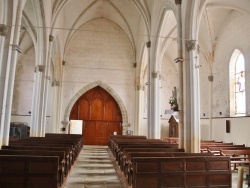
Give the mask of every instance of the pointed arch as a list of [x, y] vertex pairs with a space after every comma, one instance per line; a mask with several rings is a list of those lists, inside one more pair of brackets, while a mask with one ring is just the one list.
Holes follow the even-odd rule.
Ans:
[[91, 83], [87, 85], [75, 94], [75, 95], [70, 101], [67, 106], [65, 111], [64, 118], [65, 120], [69, 120], [70, 113], [72, 108], [75, 103], [79, 98], [81, 96], [86, 92], [91, 89], [97, 86], [99, 86], [103, 88], [105, 90], [115, 99], [119, 106], [122, 114], [122, 118], [123, 126], [129, 125], [128, 124], [128, 114], [124, 104], [122, 100], [116, 92], [109, 86], [101, 81], [97, 81], [92, 83]]

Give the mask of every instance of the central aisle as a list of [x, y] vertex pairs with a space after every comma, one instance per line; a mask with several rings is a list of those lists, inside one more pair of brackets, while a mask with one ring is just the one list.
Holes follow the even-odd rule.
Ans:
[[79, 155], [72, 168], [64, 184], [63, 188], [126, 188], [127, 186], [123, 179], [120, 171], [116, 164], [116, 162], [114, 159], [107, 146], [87, 146], [89, 145], [83, 147], [83, 149]]

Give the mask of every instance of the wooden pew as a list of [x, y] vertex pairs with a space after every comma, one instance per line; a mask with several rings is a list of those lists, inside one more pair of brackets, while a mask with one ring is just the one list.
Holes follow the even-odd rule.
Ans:
[[124, 170], [124, 175], [126, 174], [128, 177], [128, 182], [131, 186], [133, 170], [133, 166], [132, 164], [133, 158], [138, 157], [142, 157], [146, 158], [155, 157], [159, 158], [160, 157], [188, 157], [186, 156], [191, 157], [193, 156], [198, 157], [209, 156], [213, 156], [213, 154], [211, 153], [195, 153], [177, 152], [156, 152], [151, 153], [141, 152], [135, 153], [137, 152], [131, 152], [133, 153], [128, 153], [128, 161], [127, 165]]
[[78, 153], [78, 155], [83, 147], [84, 141], [83, 143], [84, 139], [83, 141], [83, 135], [79, 134], [67, 134], [51, 133], [45, 133], [45, 138], [55, 138], [67, 140], [74, 140], [76, 142], [79, 149]]
[[234, 149], [228, 150], [226, 149], [220, 150], [221, 155], [224, 156], [229, 156], [231, 160], [231, 164], [235, 165], [234, 166], [234, 169], [236, 169], [236, 166], [239, 165], [244, 164], [248, 165], [249, 173], [250, 175], [250, 150], [249, 148], [247, 149]]
[[[236, 170], [236, 166], [238, 165], [242, 165], [243, 164], [248, 165], [248, 171], [249, 169], [248, 176], [250, 173], [250, 148], [248, 147], [246, 147], [242, 149], [237, 148], [239, 149], [234, 148], [232, 149], [226, 149], [220, 150], [221, 154], [221, 155], [226, 156], [230, 156], [231, 162], [231, 163], [234, 167], [234, 170]], [[249, 188], [250, 186], [250, 179], [247, 179], [248, 183], [247, 182]]]
[[200, 147], [200, 151], [203, 152], [207, 152], [208, 151], [207, 148], [210, 147], [223, 147], [232, 146], [235, 144], [231, 143], [201, 143]]
[[57, 144], [68, 145], [72, 145], [75, 158], [77, 157], [81, 149], [79, 143], [79, 142], [74, 139], [55, 138], [36, 137], [29, 137], [25, 139], [21, 139], [17, 141], [10, 142], [10, 145], [17, 144], [35, 142], [41, 142], [51, 144]]
[[228, 146], [230, 145], [226, 146], [218, 146], [220, 147], [214, 146], [210, 146], [212, 147], [208, 146], [207, 148], [207, 152], [214, 153], [216, 155], [220, 155], [220, 150], [224, 150], [225, 148], [225, 150], [238, 149], [244, 149], [246, 148], [244, 144], [240, 145], [236, 145]]
[[135, 139], [147, 139], [147, 137], [145, 136], [131, 135], [111, 135], [110, 134], [109, 139], [108, 145], [111, 150], [111, 146], [116, 140], [123, 139], [130, 139], [128, 140]]
[[10, 143], [10, 146], [31, 146], [35, 147], [37, 146], [41, 147], [39, 146], [52, 147], [50, 148], [57, 147], [65, 147], [69, 148], [72, 158], [71, 156], [70, 161], [70, 166], [72, 166], [76, 157], [73, 146], [72, 145], [62, 144], [54, 143], [38, 142], [28, 142], [24, 143]]
[[48, 151], [61, 151], [65, 152], [65, 177], [66, 177], [71, 167], [71, 165], [70, 161], [71, 155], [70, 151], [68, 147], [53, 147], [37, 146], [2, 146], [2, 150], [38, 150], [45, 151], [43, 150]]
[[126, 148], [176, 148], [179, 146], [176, 144], [170, 144], [165, 142], [161, 143], [153, 143], [147, 142], [149, 143], [129, 143], [125, 144], [127, 143], [118, 144], [118, 146], [115, 151], [115, 155], [114, 155], [117, 161], [119, 162], [119, 159], [122, 154], [123, 154], [123, 150]]
[[142, 157], [134, 157], [132, 160], [132, 165], [133, 170], [132, 175], [132, 188], [156, 188], [160, 187], [169, 188], [178, 187], [182, 188], [209, 187], [216, 187], [231, 188], [232, 184], [231, 172], [230, 163], [230, 158], [226, 157], [218, 156], [220, 157], [210, 156], [188, 157], [182, 156], [184, 157], [152, 157], [148, 158]]
[[32, 156], [41, 156], [39, 157], [48, 156], [54, 156], [59, 157], [58, 175], [58, 181], [60, 185], [62, 185], [64, 180], [65, 158], [65, 153], [62, 151], [50, 151], [32, 150], [0, 150], [0, 155], [10, 155], [17, 156], [21, 155]]
[[58, 184], [57, 179], [58, 175], [59, 157], [53, 156], [33, 156], [11, 155], [0, 155], [0, 187], [3, 188], [58, 188]]
[[182, 148], [125, 148], [121, 154], [120, 158], [118, 159], [121, 161], [117, 163], [121, 164], [120, 167], [122, 171], [128, 162], [128, 157], [127, 157], [129, 153], [150, 153], [154, 152], [152, 153], [163, 152], [182, 152], [186, 151]]
[[117, 149], [119, 146], [119, 144], [126, 144], [133, 143], [131, 144], [140, 143], [150, 143], [148, 142], [153, 143], [167, 143], [160, 139], [114, 139], [116, 140], [112, 140], [110, 147], [110, 148], [113, 154], [114, 153], [115, 153]]
[[163, 140], [170, 143], [178, 144], [179, 142], [179, 138], [173, 137], [163, 137], [162, 140]]

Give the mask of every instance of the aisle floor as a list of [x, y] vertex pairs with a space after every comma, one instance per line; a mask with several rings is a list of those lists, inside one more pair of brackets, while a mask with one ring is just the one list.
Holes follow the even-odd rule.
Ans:
[[109, 150], [107, 146], [90, 146], [86, 145], [80, 153], [71, 170], [64, 184], [63, 188], [124, 188], [128, 187], [120, 172], [115, 160]]

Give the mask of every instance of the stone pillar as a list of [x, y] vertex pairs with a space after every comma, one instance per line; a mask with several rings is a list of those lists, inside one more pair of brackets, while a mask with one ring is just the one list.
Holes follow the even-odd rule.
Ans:
[[185, 148], [187, 152], [192, 152], [192, 153], [201, 151], [200, 150], [200, 101], [199, 72], [199, 68], [202, 67], [198, 65], [199, 63], [198, 54], [196, 50], [197, 48], [198, 50], [197, 45], [195, 40], [186, 40], [186, 59], [185, 63], [186, 67], [185, 69], [186, 77], [186, 100], [187, 98], [186, 109], [187, 113], [186, 114], [185, 113], [187, 122], [184, 129], [185, 129]]
[[[8, 42], [4, 42], [7, 40], [5, 40], [8, 32], [8, 27], [4, 24], [0, 24], [0, 82], [1, 82], [0, 86], [0, 90], [3, 91], [4, 89], [3, 90], [4, 84], [4, 79], [6, 72], [6, 59], [4, 59], [4, 50], [6, 55], [6, 52], [7, 54], [8, 48], [9, 46], [6, 44], [4, 44]], [[3, 92], [0, 92], [0, 97], [2, 100], [2, 96]], [[4, 101], [0, 100], [0, 106], [2, 106], [2, 102]], [[0, 112], [1, 112], [2, 112], [2, 108], [0, 108]], [[1, 115], [2, 113], [0, 113]]]
[[[52, 93], [51, 108], [51, 112], [50, 127], [49, 131], [53, 133], [59, 133], [60, 131], [60, 114], [60, 110], [57, 109], [60, 109], [60, 93], [61, 85], [59, 81], [53, 81], [52, 84]], [[63, 133], [67, 134], [67, 131], [63, 132]], [[47, 128], [46, 131], [47, 133]]]
[[[2, 118], [4, 118], [3, 113], [4, 108], [3, 105], [3, 100], [5, 81], [6, 68], [7, 64], [3, 62], [6, 62], [6, 57], [4, 60], [4, 54], [3, 52], [8, 50], [8, 49], [5, 44], [5, 39], [7, 35], [8, 29], [6, 25], [4, 24], [0, 24], [0, 77], [0, 91], [1, 89], [0, 96], [0, 114], [3, 114], [0, 117], [0, 122], [2, 122]], [[0, 146], [2, 145], [3, 141], [2, 139], [4, 135], [4, 128], [5, 128], [3, 124], [0, 124]]]
[[52, 48], [54, 37], [55, 36], [49, 35], [49, 43], [48, 54], [46, 62], [45, 70], [44, 85], [44, 92], [42, 98], [42, 110], [41, 121], [41, 125], [40, 132], [41, 136], [43, 136], [45, 135], [46, 125], [47, 124], [46, 121], [47, 103], [48, 101], [48, 89], [50, 86], [50, 72], [51, 56]]
[[212, 135], [213, 131], [212, 126], [213, 126], [212, 121], [212, 114], [213, 98], [213, 75], [209, 75], [211, 76], [208, 76], [209, 84], [210, 85], [209, 88], [210, 88], [209, 91], [210, 89], [209, 95], [210, 93], [209, 98], [209, 139], [212, 140], [213, 140], [213, 133]]
[[151, 41], [148, 41], [146, 44], [146, 46], [148, 50], [148, 71], [147, 69], [148, 73], [147, 86], [148, 87], [147, 90], [147, 121], [148, 133], [147, 137], [150, 138], [151, 138], [152, 133], [151, 120], [151, 86], [152, 88], [151, 83], [151, 61], [150, 57], [151, 57], [150, 53], [151, 53], [150, 49], [151, 45]]
[[142, 123], [142, 120], [143, 116], [142, 118], [143, 110], [142, 112], [143, 99], [142, 95], [144, 90], [144, 86], [139, 84], [140, 85], [136, 85], [135, 92], [135, 114], [134, 112], [135, 116], [135, 122], [134, 131], [134, 135], [139, 135], [140, 133], [139, 125], [143, 124]]
[[151, 120], [151, 128], [152, 126], [151, 138], [160, 139], [161, 135], [160, 119], [159, 106], [159, 97], [160, 99], [159, 92], [159, 83], [160, 75], [158, 71], [154, 71], [156, 72], [152, 72], [152, 81], [151, 92], [152, 96], [151, 105], [151, 113], [150, 115], [152, 119]]
[[44, 65], [36, 65], [35, 70], [35, 80], [32, 99], [33, 100], [32, 104], [32, 108], [31, 125], [30, 136], [34, 136], [36, 137], [40, 136], [40, 132], [41, 120], [42, 109], [41, 104], [42, 91], [41, 84], [43, 77], [44, 77], [45, 67]]
[[[2, 58], [2, 63], [6, 63], [5, 66], [0, 66], [5, 68], [7, 69], [1, 70], [1, 74], [5, 70], [5, 75], [1, 75], [1, 80], [3, 79], [4, 80], [3, 89], [1, 92], [3, 92], [3, 95], [1, 97], [2, 104], [1, 109], [2, 107], [1, 120], [1, 130], [0, 135], [1, 141], [0, 145], [8, 145], [9, 143], [9, 129], [11, 117], [12, 102], [14, 86], [14, 81], [16, 68], [17, 56], [17, 52], [20, 52], [18, 45], [21, 25], [22, 12], [23, 4], [23, 0], [18, 0], [20, 1], [11, 1], [7, 3], [9, 3], [8, 10], [13, 13], [7, 15], [12, 17], [8, 17], [9, 22], [12, 26], [10, 32], [9, 45], [10, 46], [4, 50], [7, 50], [6, 57]], [[3, 35], [6, 31], [7, 32], [5, 28], [3, 26], [2, 33]]]
[[184, 148], [184, 134], [183, 115], [183, 74], [183, 60], [182, 37], [182, 21], [181, 6], [182, 0], [175, 0], [175, 3], [177, 7], [177, 28], [178, 46], [178, 56], [175, 60], [176, 63], [178, 63], [178, 76], [179, 86], [177, 91], [178, 93], [178, 100], [177, 98], [179, 109], [179, 148]]
[[5, 24], [0, 24], [0, 60], [2, 60], [3, 56], [4, 44], [6, 36], [7, 36], [8, 28]]

